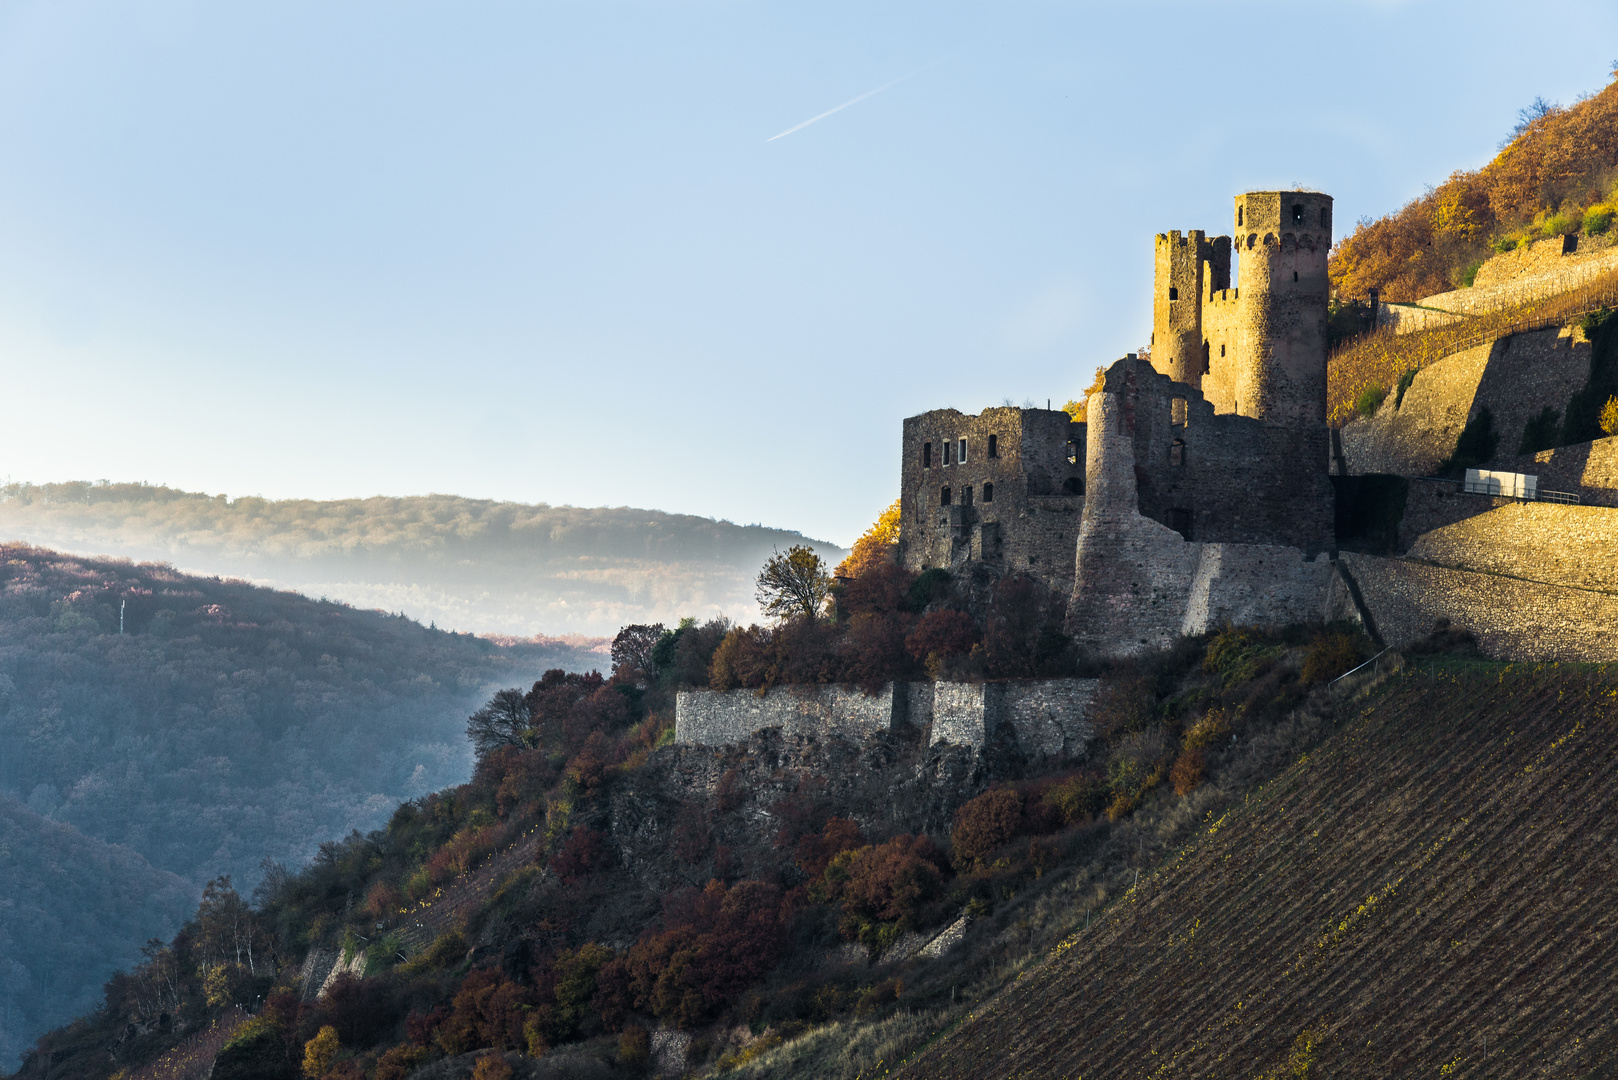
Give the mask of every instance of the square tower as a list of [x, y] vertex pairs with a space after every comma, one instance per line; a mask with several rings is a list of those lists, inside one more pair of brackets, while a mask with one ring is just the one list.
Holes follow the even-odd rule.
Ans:
[[1155, 254], [1152, 359], [1153, 368], [1172, 379], [1200, 389], [1202, 377], [1208, 366], [1208, 344], [1203, 332], [1202, 307], [1209, 290], [1229, 289], [1231, 240], [1224, 236], [1209, 238], [1199, 229], [1183, 234], [1176, 230], [1156, 236]]

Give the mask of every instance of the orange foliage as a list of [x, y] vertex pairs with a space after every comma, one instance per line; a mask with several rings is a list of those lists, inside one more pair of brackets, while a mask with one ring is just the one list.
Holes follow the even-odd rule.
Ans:
[[881, 513], [876, 521], [854, 544], [850, 554], [834, 571], [834, 577], [856, 579], [874, 567], [894, 561], [897, 555], [901, 519], [900, 502], [897, 498], [886, 510]]
[[997, 789], [983, 794], [961, 806], [956, 813], [950, 838], [957, 866], [974, 865], [980, 863], [1016, 836], [1024, 827], [1023, 797], [1014, 789]]

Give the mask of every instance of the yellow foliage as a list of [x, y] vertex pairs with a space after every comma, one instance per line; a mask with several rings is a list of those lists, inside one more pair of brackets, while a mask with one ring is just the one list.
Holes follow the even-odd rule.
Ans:
[[897, 498], [855, 543], [850, 553], [835, 570], [835, 577], [857, 578], [872, 567], [882, 562], [892, 561], [897, 555], [901, 519], [900, 502]]
[[1070, 400], [1065, 403], [1063, 408], [1075, 422], [1086, 422], [1087, 404], [1089, 396], [1104, 386], [1105, 369], [1098, 366], [1095, 370], [1095, 375], [1090, 386], [1085, 390], [1080, 400]]
[[511, 1080], [513, 1073], [512, 1067], [500, 1053], [486, 1055], [478, 1059], [473, 1069], [472, 1080]]
[[304, 1075], [312, 1080], [317, 1080], [327, 1071], [340, 1048], [337, 1032], [333, 1026], [328, 1025], [320, 1028], [316, 1036], [306, 1042], [304, 1059], [302, 1067]]
[[1598, 421], [1600, 427], [1604, 434], [1611, 436], [1618, 434], [1618, 395], [1609, 398], [1600, 411]]

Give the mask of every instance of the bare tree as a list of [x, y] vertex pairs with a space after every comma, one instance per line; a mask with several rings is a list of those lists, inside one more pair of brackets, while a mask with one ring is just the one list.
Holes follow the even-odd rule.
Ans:
[[502, 746], [524, 746], [532, 744], [532, 719], [522, 691], [515, 689], [500, 690], [482, 707], [469, 717], [467, 731], [479, 758]]
[[766, 562], [758, 577], [756, 598], [764, 613], [772, 618], [789, 619], [797, 617], [814, 618], [820, 614], [828, 598], [832, 581], [824, 563], [812, 549], [803, 545], [794, 545], [786, 553], [777, 552]]
[[654, 658], [654, 649], [665, 632], [664, 624], [633, 624], [622, 627], [611, 645], [611, 654], [615, 673], [639, 672], [649, 679], [656, 679], [657, 665]]

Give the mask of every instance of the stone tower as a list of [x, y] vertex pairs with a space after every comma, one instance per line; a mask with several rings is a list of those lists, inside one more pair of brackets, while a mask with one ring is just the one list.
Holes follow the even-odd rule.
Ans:
[[1198, 229], [1183, 235], [1177, 230], [1156, 236], [1152, 352], [1153, 368], [1175, 380], [1201, 389], [1202, 376], [1208, 365], [1207, 342], [1203, 332], [1202, 308], [1209, 291], [1229, 289], [1231, 239], [1225, 236], [1208, 238]]
[[1229, 411], [1263, 419], [1270, 425], [1293, 427], [1323, 426], [1326, 421], [1326, 342], [1328, 297], [1327, 257], [1331, 246], [1332, 197], [1314, 191], [1249, 192], [1235, 198], [1235, 240], [1238, 274], [1235, 302], [1227, 317], [1226, 344], [1234, 344], [1235, 363], [1225, 367], [1224, 388], [1231, 398]]

